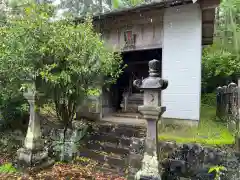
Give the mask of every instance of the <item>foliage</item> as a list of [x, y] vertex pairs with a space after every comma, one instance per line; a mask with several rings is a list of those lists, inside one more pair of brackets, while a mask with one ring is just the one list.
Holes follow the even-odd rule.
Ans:
[[118, 9], [116, 8], [127, 7], [133, 7], [141, 4], [145, 2], [144, 0], [113, 0], [113, 8]]
[[1, 0], [0, 3], [0, 26], [3, 26], [1, 25], [6, 23], [6, 15], [7, 5], [5, 1], [3, 0]]
[[53, 4], [58, 8], [58, 15], [60, 16], [71, 13], [74, 17], [82, 17], [86, 16], [87, 13], [92, 13], [90, 14], [96, 15], [102, 13], [111, 11], [122, 8], [128, 8], [136, 6], [141, 4], [145, 2], [145, 0], [84, 0], [80, 1], [72, 0], [61, 0], [56, 3]]
[[205, 105], [206, 106], [212, 107], [216, 107], [216, 93], [204, 93], [206, 94], [202, 94], [201, 97], [201, 104]]
[[208, 172], [208, 173], [212, 173], [215, 172], [216, 173], [215, 178], [215, 180], [219, 180], [221, 176], [223, 171], [226, 171], [226, 168], [223, 166], [213, 166], [215, 167], [211, 167]]
[[[0, 84], [1, 91], [0, 94], [0, 117], [1, 121], [0, 124], [6, 126], [4, 125], [9, 125], [13, 123], [13, 121], [15, 122], [23, 119], [24, 117], [28, 112], [28, 103], [19, 90], [21, 86], [21, 82], [19, 80], [18, 82], [18, 77], [11, 77], [11, 79], [9, 79], [9, 74], [5, 72], [0, 70], [0, 77], [1, 75]], [[10, 83], [8, 82], [11, 81]]]
[[29, 4], [34, 2], [34, 0], [7, 0], [8, 4], [12, 9], [17, 8], [26, 4]]
[[7, 99], [1, 98], [0, 101], [0, 109], [1, 113], [0, 116], [1, 121], [0, 124], [5, 126], [3, 127], [5, 127], [11, 124], [15, 121], [23, 120], [23, 119], [28, 112], [28, 104], [25, 99], [21, 96], [16, 96], [18, 97], [8, 97]]
[[92, 161], [91, 159], [85, 157], [77, 156], [75, 159], [75, 161], [77, 161], [85, 163], [85, 162], [88, 163]]
[[80, 17], [84, 16], [88, 13], [95, 14], [100, 12], [102, 7], [101, 6], [101, 1], [87, 0], [80, 1], [72, 0], [60, 0], [58, 5], [56, 6], [60, 9], [63, 9], [65, 14], [70, 13], [75, 17]]
[[[70, 125], [75, 113], [77, 107], [87, 96], [88, 91], [93, 87], [97, 88], [104, 84], [112, 83], [118, 76], [121, 72], [121, 65], [122, 61], [119, 54], [110, 49], [106, 48], [99, 34], [94, 31], [91, 18], [88, 16], [83, 23], [76, 24], [71, 18], [55, 21], [55, 9], [49, 5], [44, 3], [42, 4], [34, 4], [25, 7], [21, 16], [14, 16], [9, 19], [7, 25], [1, 27], [0, 38], [3, 43], [0, 46], [0, 62], [1, 60], [0, 74], [4, 74], [10, 86], [16, 81], [25, 87], [30, 85], [25, 81], [35, 82], [37, 90], [42, 92], [45, 97], [54, 102], [58, 118], [66, 125], [66, 127]], [[109, 77], [108, 81], [101, 82], [103, 76]]]
[[214, 40], [214, 45], [204, 48], [203, 53], [202, 68], [203, 66], [203, 86], [206, 86], [211, 78], [215, 77], [222, 78], [235, 74], [235, 75], [240, 73], [240, 16], [239, 18], [240, 10], [240, 0], [222, 0], [216, 15], [216, 34]]
[[[28, 110], [28, 104], [25, 99], [19, 91], [21, 84], [18, 79], [17, 77], [11, 77], [11, 79], [8, 78], [8, 74], [3, 71], [1, 72], [0, 73], [1, 78], [0, 81], [0, 86], [1, 90], [0, 95], [0, 111], [1, 127], [5, 127], [10, 125], [12, 124], [14, 120], [22, 120], [27, 112]], [[10, 15], [16, 14], [16, 13], [19, 9], [19, 7], [29, 2], [29, 0], [2, 0], [0, 3], [0, 26], [5, 26]], [[8, 83], [10, 79], [11, 83]]]
[[17, 172], [16, 167], [15, 169], [11, 163], [7, 163], [0, 166], [0, 173], [12, 173]]
[[100, 89], [94, 88], [89, 88], [88, 92], [86, 93], [90, 96], [99, 96], [100, 94]]

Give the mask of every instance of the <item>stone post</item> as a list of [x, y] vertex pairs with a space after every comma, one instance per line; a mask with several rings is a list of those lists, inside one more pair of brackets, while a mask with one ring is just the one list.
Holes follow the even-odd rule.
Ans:
[[24, 92], [24, 97], [28, 100], [30, 107], [30, 112], [29, 123], [24, 143], [24, 147], [20, 149], [17, 151], [18, 157], [18, 164], [19, 168], [21, 168], [36, 167], [36, 168], [44, 166], [47, 164], [46, 159], [48, 163], [48, 154], [47, 150], [44, 149], [44, 143], [42, 139], [41, 140], [41, 135], [40, 120], [37, 112], [36, 111], [36, 107], [35, 103], [36, 99], [36, 91], [29, 88], [27, 92], [25, 94]]
[[216, 108], [216, 117], [220, 118], [221, 119], [223, 118], [225, 114], [223, 113], [225, 112], [224, 109], [225, 105], [224, 107], [223, 97], [224, 95], [223, 96], [224, 91], [223, 93], [223, 88], [219, 86], [217, 89], [216, 100], [217, 107]]
[[159, 171], [158, 150], [157, 146], [158, 140], [158, 130], [157, 132], [158, 125], [158, 121], [163, 113], [167, 109], [161, 106], [161, 91], [167, 88], [169, 82], [160, 78], [160, 62], [154, 59], [149, 62], [149, 77], [142, 80], [135, 80], [133, 84], [139, 89], [144, 91], [144, 104], [138, 107], [139, 111], [147, 121], [147, 136], [145, 142], [145, 151], [141, 170], [137, 172], [135, 176], [135, 180], [161, 180]]

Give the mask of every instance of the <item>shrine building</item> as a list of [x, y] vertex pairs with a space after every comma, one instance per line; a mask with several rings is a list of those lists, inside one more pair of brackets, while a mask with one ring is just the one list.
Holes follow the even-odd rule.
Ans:
[[215, 9], [219, 4], [219, 0], [166, 0], [129, 9], [110, 12], [94, 17], [94, 23], [96, 30], [102, 33], [106, 46], [114, 47], [118, 50], [122, 52], [124, 63], [128, 65], [115, 84], [111, 85], [110, 90], [103, 88], [100, 96], [90, 98], [88, 102], [93, 105], [80, 108], [79, 113], [80, 116], [89, 117], [103, 120], [108, 117], [123, 117], [142, 118], [138, 114], [137, 107], [143, 104], [143, 93], [133, 87], [133, 80], [145, 78], [148, 76], [148, 62], [153, 59], [158, 59], [161, 63], [161, 76], [169, 82], [168, 88], [162, 92], [161, 101], [162, 106], [166, 106], [166, 111], [163, 115], [163, 119], [176, 119], [180, 122], [190, 121], [196, 123], [200, 120], [201, 92], [201, 68], [202, 50], [205, 45], [211, 45], [213, 41], [215, 14]]

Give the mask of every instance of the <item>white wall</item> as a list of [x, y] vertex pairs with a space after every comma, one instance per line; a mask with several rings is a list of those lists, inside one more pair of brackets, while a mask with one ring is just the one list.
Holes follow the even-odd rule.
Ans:
[[162, 92], [162, 105], [166, 106], [167, 110], [162, 117], [172, 118], [199, 120], [200, 112], [201, 73], [201, 52], [202, 28], [201, 11], [198, 4], [190, 4], [166, 9], [164, 14], [163, 37], [163, 45], [162, 76], [169, 81], [169, 85], [167, 89]]

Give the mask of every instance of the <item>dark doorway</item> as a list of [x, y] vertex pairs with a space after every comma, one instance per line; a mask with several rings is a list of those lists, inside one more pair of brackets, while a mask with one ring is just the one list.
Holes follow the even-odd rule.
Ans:
[[162, 50], [160, 49], [153, 49], [149, 50], [135, 51], [125, 52], [122, 54], [123, 58], [124, 64], [127, 64], [127, 66], [124, 70], [124, 71], [120, 76], [117, 81], [112, 87], [112, 94], [113, 92], [112, 103], [113, 107], [116, 111], [120, 111], [121, 109], [121, 103], [123, 100], [123, 93], [130, 93], [128, 94], [136, 93], [140, 93], [140, 91], [134, 87], [132, 85], [132, 81], [136, 79], [142, 79], [147, 77], [148, 75], [148, 62], [153, 59], [162, 60]]

